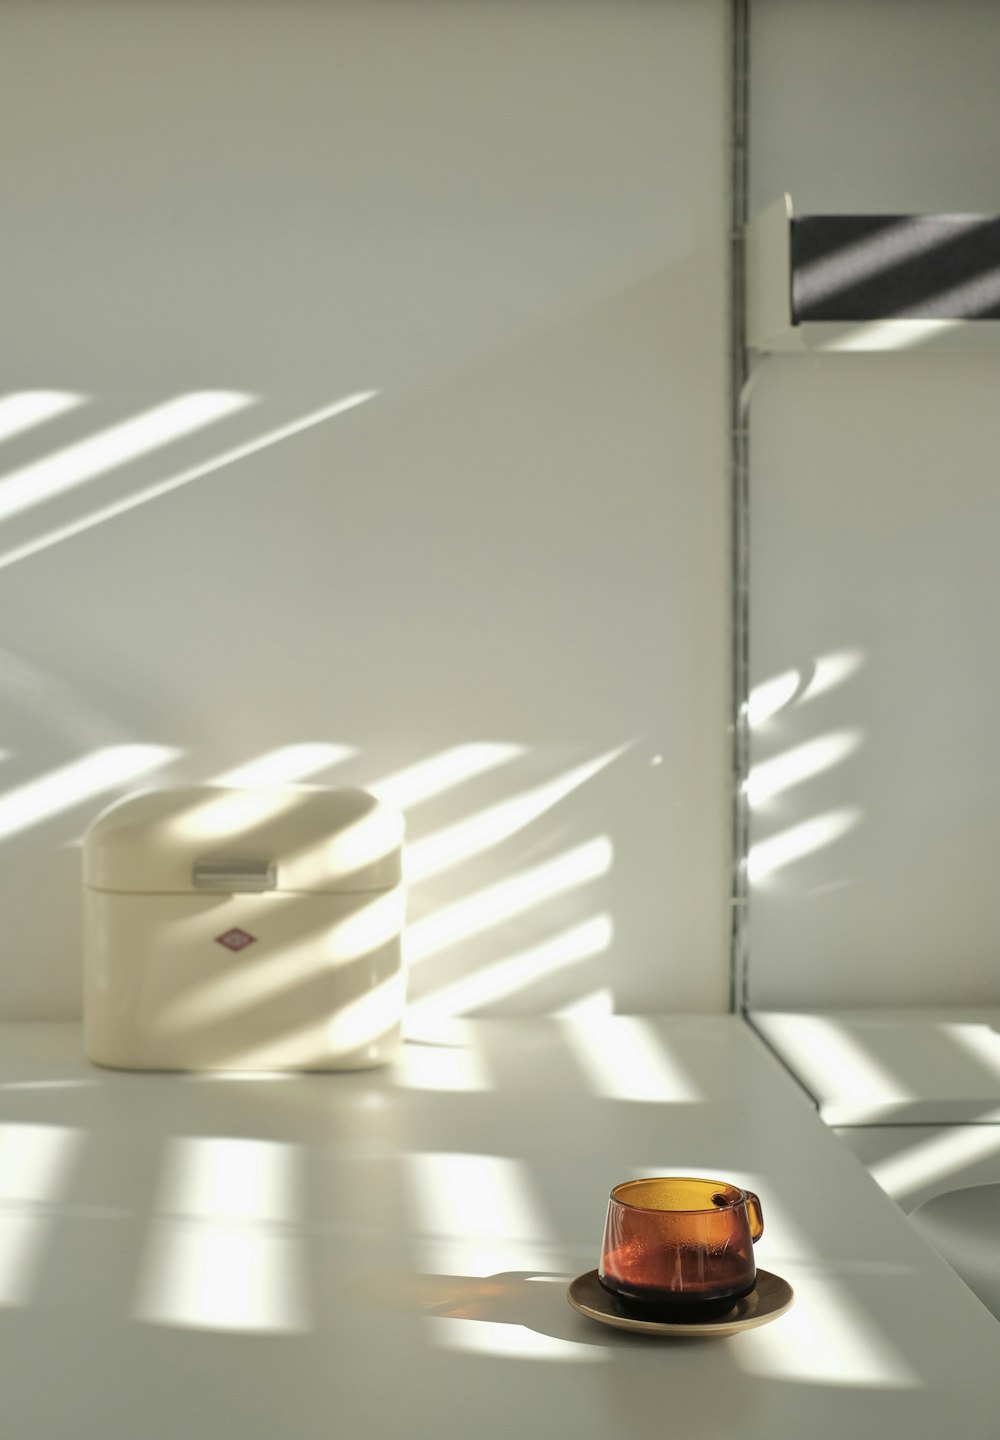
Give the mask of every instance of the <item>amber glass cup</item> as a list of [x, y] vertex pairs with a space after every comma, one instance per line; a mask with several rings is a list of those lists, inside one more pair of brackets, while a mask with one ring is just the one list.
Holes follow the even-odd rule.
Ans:
[[616, 1186], [610, 1194], [598, 1279], [631, 1310], [700, 1315], [725, 1309], [754, 1288], [757, 1273], [752, 1245], [764, 1231], [759, 1197], [726, 1182], [698, 1178], [664, 1177], [629, 1181]]

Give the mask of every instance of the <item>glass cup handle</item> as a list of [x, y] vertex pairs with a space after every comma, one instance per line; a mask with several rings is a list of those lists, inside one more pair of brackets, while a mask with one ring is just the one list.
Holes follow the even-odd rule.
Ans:
[[750, 1226], [751, 1239], [755, 1242], [760, 1238], [763, 1232], [764, 1225], [760, 1201], [755, 1192], [745, 1191], [747, 1213]]

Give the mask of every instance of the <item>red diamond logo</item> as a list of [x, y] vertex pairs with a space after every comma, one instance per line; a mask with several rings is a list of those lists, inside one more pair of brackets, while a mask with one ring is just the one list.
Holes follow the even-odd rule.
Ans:
[[255, 942], [256, 938], [244, 930], [237, 927], [229, 930], [216, 938], [216, 942], [235, 952], [243, 949]]

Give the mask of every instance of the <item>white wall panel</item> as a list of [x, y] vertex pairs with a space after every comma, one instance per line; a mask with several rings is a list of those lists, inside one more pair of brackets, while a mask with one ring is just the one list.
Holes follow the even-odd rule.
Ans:
[[[787, 782], [753, 808], [751, 996], [760, 1008], [996, 1002], [1000, 978], [994, 872], [1000, 845], [1000, 784], [996, 764], [1000, 687], [994, 658], [1000, 603], [997, 563], [1000, 354], [930, 356], [914, 349], [899, 354], [772, 357], [759, 361], [750, 407], [752, 470], [752, 671], [756, 686], [785, 676], [781, 707], [753, 731], [753, 758], [760, 776]], [[943, 7], [922, 3], [756, 0], [752, 7], [751, 167], [754, 210], [788, 190], [798, 213], [1000, 212], [1000, 175], [993, 150], [1000, 108], [994, 77], [1000, 61], [1000, 9], [970, 0]]]
[[[204, 780], [291, 745], [347, 746], [336, 764], [298, 778], [368, 784], [471, 745], [507, 745], [501, 762], [407, 808], [414, 843], [481, 815], [481, 838], [413, 890], [414, 923], [481, 901], [480, 921], [414, 967], [413, 994], [424, 999], [490, 968], [494, 1006], [544, 1010], [608, 987], [620, 1009], [721, 1009], [727, 1002], [726, 13], [722, 0], [649, 3], [442, 3], [112, 3], [5, 4], [0, 69], [0, 163], [5, 177], [0, 398], [47, 391], [84, 400], [30, 402], [50, 415], [0, 447], [0, 488], [19, 475], [0, 525], [0, 808], [13, 796], [22, 820], [41, 780], [50, 805], [3, 841], [1, 1012], [14, 1016], [74, 1014], [79, 992], [79, 834], [107, 798], [138, 783], [101, 770], [86, 796], [51, 797], [66, 767], [139, 743], [169, 751], [141, 783]], [[196, 391], [236, 396], [229, 414], [100, 468], [90, 441]], [[597, 843], [609, 864], [516, 905], [518, 876], [558, 876]], [[603, 756], [586, 781], [529, 796]], [[492, 807], [528, 794], [518, 826]], [[345, 397], [371, 391], [366, 404], [317, 420]], [[542, 976], [504, 985], [537, 952]]]

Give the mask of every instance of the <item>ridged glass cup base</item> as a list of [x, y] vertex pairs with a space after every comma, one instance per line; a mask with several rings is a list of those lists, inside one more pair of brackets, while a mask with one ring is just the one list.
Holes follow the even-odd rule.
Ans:
[[661, 1293], [640, 1297], [633, 1293], [623, 1292], [598, 1275], [599, 1283], [618, 1303], [624, 1313], [640, 1320], [672, 1320], [720, 1318], [735, 1308], [738, 1301], [753, 1291], [755, 1282], [735, 1292], [720, 1296], [680, 1296]]

